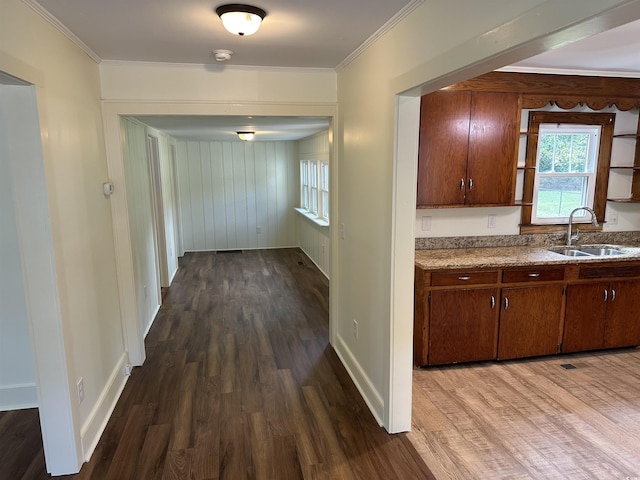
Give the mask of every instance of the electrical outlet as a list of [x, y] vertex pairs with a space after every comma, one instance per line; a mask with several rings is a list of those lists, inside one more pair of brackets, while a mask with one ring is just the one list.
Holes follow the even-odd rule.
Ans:
[[356, 319], [353, 319], [353, 327], [352, 325], [353, 331], [353, 335], [355, 339], [358, 339], [358, 323]]
[[488, 217], [487, 227], [490, 228], [496, 228], [496, 221], [497, 223], [496, 215], [494, 214], [489, 214]]
[[80, 405], [83, 401], [85, 396], [84, 387], [84, 381], [82, 377], [80, 377], [76, 384], [76, 387], [78, 402]]
[[125, 376], [127, 376], [131, 375], [133, 367], [131, 363], [127, 363], [124, 367], [124, 372]]
[[617, 225], [618, 223], [618, 213], [616, 212], [611, 212], [608, 216], [607, 220], [605, 221], [611, 225]]
[[422, 231], [430, 231], [431, 229], [432, 217], [430, 216], [423, 216], [422, 219]]

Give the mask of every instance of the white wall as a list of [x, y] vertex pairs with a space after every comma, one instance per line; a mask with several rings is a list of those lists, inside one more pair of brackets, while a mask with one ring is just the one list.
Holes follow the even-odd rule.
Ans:
[[124, 336], [132, 362], [137, 365], [142, 364], [145, 358], [143, 337], [138, 335], [137, 302], [135, 295], [135, 279], [126, 195], [122, 195], [122, 186], [126, 184], [120, 124], [120, 116], [169, 115], [315, 116], [333, 119], [336, 115], [336, 75], [334, 71], [317, 69], [289, 69], [267, 68], [170, 65], [126, 62], [122, 63], [104, 62], [100, 65], [109, 173], [116, 187], [111, 203], [114, 212], [113, 219], [121, 308], [125, 324]]
[[[89, 453], [124, 383], [123, 364], [126, 360], [117, 286], [110, 201], [103, 197], [101, 185], [107, 178], [106, 161], [101, 113], [99, 69], [95, 62], [21, 0], [3, 0], [0, 4], [0, 70], [36, 85], [38, 114], [40, 122], [46, 189], [39, 189], [38, 194], [46, 195], [50, 216], [54, 263], [50, 268], [55, 274], [60, 319], [51, 311], [49, 317], [58, 321], [53, 327], [59, 329], [62, 337], [64, 379], [57, 385], [56, 398], [72, 402], [66, 406], [71, 412], [71, 423], [49, 432], [51, 441], [45, 439], [45, 454], [48, 466], [56, 473], [70, 472], [78, 468], [78, 459]], [[85, 399], [81, 405], [76, 401], [75, 384], [80, 377], [84, 379]], [[51, 330], [46, 332], [53, 343], [56, 338]], [[61, 454], [46, 453], [49, 447]], [[40, 381], [50, 382], [53, 377], [48, 376]], [[58, 420], [66, 417], [59, 409]], [[78, 446], [75, 437], [81, 438], [82, 446]], [[48, 423], [45, 412], [44, 424]]]
[[[297, 225], [297, 241], [299, 246], [324, 274], [329, 278], [331, 269], [330, 254], [330, 235], [329, 226], [320, 225], [304, 215], [299, 214]], [[298, 160], [320, 160], [329, 161], [330, 155], [329, 132], [325, 131], [298, 141]], [[296, 201], [296, 206], [300, 206], [300, 194], [298, 188], [298, 197]]]
[[172, 280], [178, 268], [178, 251], [179, 218], [176, 193], [177, 189], [175, 173], [176, 140], [160, 132], [149, 129], [149, 132], [154, 134], [159, 138], [160, 148], [160, 160], [161, 186], [163, 201], [166, 253], [167, 264], [169, 280]]
[[180, 216], [182, 223], [182, 243], [185, 251], [218, 250], [288, 247], [296, 246], [295, 224], [296, 218], [294, 209], [297, 205], [299, 177], [295, 142], [278, 141], [274, 142], [263, 141], [249, 142], [189, 141], [177, 140], [177, 163]]
[[232, 99], [247, 104], [264, 102], [277, 103], [315, 103], [336, 102], [336, 73], [329, 69], [313, 69], [246, 67], [229, 65], [205, 65], [167, 64], [135, 62], [107, 62], [100, 64], [103, 98], [109, 100], [139, 101], [166, 99], [185, 101], [227, 102]]
[[[435, 0], [424, 3], [374, 43], [362, 55], [338, 73], [339, 131], [338, 145], [339, 167], [339, 223], [344, 225], [344, 239], [331, 246], [339, 252], [339, 269], [331, 274], [340, 281], [336, 348], [376, 417], [392, 432], [410, 429], [412, 314], [411, 295], [404, 295], [398, 303], [393, 299], [402, 292], [413, 292], [413, 249], [411, 243], [396, 241], [403, 239], [413, 240], [415, 215], [415, 159], [394, 164], [396, 151], [400, 150], [395, 144], [396, 95], [406, 92], [419, 95], [500, 67], [563, 43], [639, 17], [638, 2], [575, 0], [562, 2], [538, 0], [502, 0], [489, 3], [470, 0]], [[628, 10], [613, 13], [605, 20], [597, 18], [600, 12], [624, 3]], [[359, 322], [358, 339], [352, 333], [352, 319]], [[581, 26], [580, 21], [593, 17], [594, 21]], [[405, 183], [396, 183], [396, 178], [405, 179]]]
[[[2, 228], [0, 239], [0, 308], [0, 411], [32, 407], [37, 406], [37, 397], [33, 353], [29, 331], [28, 319], [20, 250], [9, 164], [8, 151], [5, 139], [8, 133], [0, 120], [0, 224]], [[0, 105], [6, 95], [11, 95], [18, 90], [26, 87], [0, 85]]]
[[128, 118], [122, 118], [127, 197], [135, 277], [135, 291], [138, 309], [139, 333], [142, 337], [146, 336], [161, 305], [160, 285], [156, 252], [156, 234], [153, 216], [150, 162], [148, 157], [147, 142], [147, 127], [138, 121]]
[[[415, 237], [483, 236], [496, 235], [518, 235], [521, 218], [521, 207], [488, 207], [486, 208], [460, 208], [416, 209]], [[603, 231], [628, 231], [640, 229], [640, 210], [637, 205], [608, 202], [606, 208], [606, 218], [608, 222], [603, 225]], [[632, 170], [611, 169], [607, 197], [614, 198], [622, 198], [631, 196]], [[632, 165], [635, 153], [635, 143], [633, 139], [623, 138], [614, 138], [612, 148], [611, 165]], [[638, 110], [620, 111], [613, 107], [599, 111], [616, 113], [615, 134], [635, 132], [638, 124]], [[518, 170], [515, 200], [522, 201], [524, 177], [523, 170]], [[517, 163], [523, 166], [526, 153], [526, 137], [521, 135]], [[528, 126], [529, 109], [524, 109], [522, 113], [520, 131], [526, 131]], [[496, 228], [488, 228], [488, 215], [496, 215]], [[566, 111], [554, 106], [547, 106], [536, 111]], [[593, 111], [587, 107], [578, 107], [569, 111]], [[610, 219], [617, 216], [617, 221], [614, 225]], [[425, 223], [423, 217], [430, 217]]]

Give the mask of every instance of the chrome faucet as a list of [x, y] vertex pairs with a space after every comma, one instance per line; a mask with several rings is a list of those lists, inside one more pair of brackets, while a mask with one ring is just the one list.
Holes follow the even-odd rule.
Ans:
[[566, 245], [571, 246], [572, 241], [578, 239], [579, 232], [576, 228], [576, 233], [572, 235], [572, 229], [573, 217], [575, 213], [580, 210], [585, 210], [591, 214], [591, 221], [594, 227], [598, 227], [599, 225], [594, 210], [588, 207], [582, 206], [583, 207], [578, 207], [572, 210], [569, 216], [569, 219], [567, 235], [567, 240]]

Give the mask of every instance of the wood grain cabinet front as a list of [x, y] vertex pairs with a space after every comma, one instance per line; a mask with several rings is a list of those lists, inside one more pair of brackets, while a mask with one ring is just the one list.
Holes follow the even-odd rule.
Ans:
[[430, 295], [430, 315], [428, 364], [434, 365], [495, 359], [498, 330], [498, 309], [499, 292], [498, 288], [476, 288], [472, 289], [433, 290]]
[[559, 352], [562, 323], [563, 293], [563, 286], [559, 284], [544, 285], [502, 288], [499, 336], [499, 341], [497, 358], [501, 360], [555, 354]]
[[438, 91], [421, 97], [420, 135], [418, 169], [417, 207], [501, 205], [512, 205], [514, 201], [517, 157], [517, 145], [519, 126], [519, 94], [513, 93], [466, 91]]
[[566, 310], [564, 326], [564, 335], [562, 347], [562, 352], [574, 352], [598, 349], [623, 347], [640, 345], [640, 317], [637, 309], [640, 304], [640, 280], [624, 280], [608, 282], [592, 282], [581, 284], [572, 284], [568, 286]]

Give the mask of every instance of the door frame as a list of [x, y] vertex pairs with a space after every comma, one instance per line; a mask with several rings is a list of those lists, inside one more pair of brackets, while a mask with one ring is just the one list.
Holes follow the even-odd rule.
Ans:
[[[143, 102], [103, 101], [103, 115], [108, 169], [110, 178], [115, 187], [111, 200], [117, 272], [125, 343], [131, 364], [137, 366], [142, 365], [146, 357], [142, 332], [137, 329], [138, 318], [135, 288], [133, 256], [126, 194], [124, 161], [120, 123], [120, 117], [134, 117], [146, 115], [203, 115], [244, 116], [307, 116], [328, 117], [330, 121], [330, 138], [335, 138], [337, 111], [337, 104], [250, 103], [213, 103]], [[334, 324], [338, 302], [338, 279], [332, 278], [330, 284], [330, 313], [329, 326], [331, 343], [335, 344], [337, 328]], [[337, 230], [330, 226], [332, 271], [337, 271], [339, 254]], [[337, 185], [337, 144], [333, 142], [330, 149], [332, 168], [332, 185]], [[330, 193], [330, 218], [334, 219], [338, 217], [338, 201], [337, 188], [331, 188]]]

